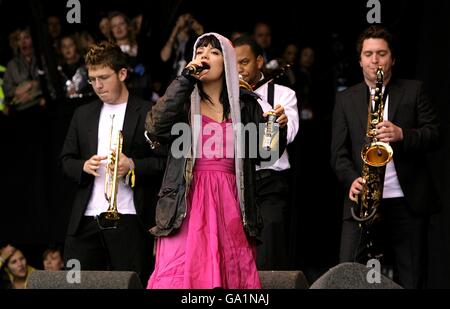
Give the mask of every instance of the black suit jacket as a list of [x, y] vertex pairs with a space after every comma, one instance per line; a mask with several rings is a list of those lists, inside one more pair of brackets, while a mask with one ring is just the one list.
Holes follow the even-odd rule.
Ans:
[[[394, 153], [393, 158], [399, 182], [408, 204], [413, 212], [417, 214], [427, 214], [437, 210], [438, 204], [434, 197], [436, 196], [430, 172], [427, 166], [427, 154], [439, 144], [439, 127], [437, 115], [430, 101], [425, 93], [421, 82], [410, 80], [392, 80], [389, 86], [388, 120], [403, 129], [404, 140], [400, 142], [391, 143]], [[365, 83], [361, 83], [337, 94], [335, 107], [333, 113], [331, 155], [331, 164], [338, 178], [345, 186], [344, 218], [351, 217], [350, 208], [353, 202], [348, 198], [349, 189], [353, 181], [361, 175], [363, 163], [361, 156], [361, 149], [366, 141], [365, 136], [367, 128], [368, 108], [369, 101], [367, 93], [367, 87]]]
[[[144, 228], [148, 229], [154, 225], [154, 218], [156, 199], [156, 195], [160, 187], [165, 163], [166, 152], [162, 150], [155, 152], [151, 150], [144, 137], [144, 124], [147, 112], [152, 108], [150, 103], [130, 95], [126, 109], [123, 127], [123, 147], [122, 151], [127, 157], [132, 158], [135, 164], [135, 186], [133, 190], [136, 212], [139, 217]], [[75, 197], [68, 227], [68, 235], [75, 235], [92, 193], [94, 181], [94, 176], [83, 172], [84, 162], [97, 153], [99, 117], [103, 104], [99, 99], [89, 104], [79, 107], [75, 112], [68, 130], [60, 158], [64, 174], [77, 183], [78, 187]]]

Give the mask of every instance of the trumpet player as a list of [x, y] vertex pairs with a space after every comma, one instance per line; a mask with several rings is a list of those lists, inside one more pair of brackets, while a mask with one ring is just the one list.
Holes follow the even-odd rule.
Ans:
[[[289, 229], [290, 215], [288, 199], [289, 191], [287, 176], [290, 166], [288, 154], [286, 148], [280, 158], [272, 164], [263, 166], [256, 166], [256, 181], [257, 195], [264, 223], [264, 228], [261, 235], [262, 243], [257, 248], [257, 265], [259, 270], [285, 270], [290, 267], [289, 246]], [[299, 129], [299, 120], [296, 95], [294, 91], [284, 86], [269, 82], [254, 90], [259, 96], [258, 102], [265, 113], [272, 111], [276, 114], [277, 122], [281, 128], [286, 127], [287, 143], [292, 143]], [[255, 40], [242, 35], [233, 42], [235, 47], [239, 73], [246, 82], [253, 85], [264, 79], [262, 71], [264, 64], [263, 49]]]
[[379, 25], [368, 27], [360, 36], [356, 45], [364, 81], [342, 92], [337, 94], [333, 115], [332, 130], [331, 163], [336, 174], [347, 192], [344, 203], [340, 258], [340, 262], [359, 262], [366, 263], [368, 257], [360, 254], [369, 244], [364, 241], [364, 230], [360, 228], [360, 224], [350, 215], [351, 209], [362, 192], [364, 180], [360, 177], [363, 165], [361, 150], [366, 142], [366, 132], [369, 109], [376, 99], [372, 97], [375, 86], [377, 69], [381, 66], [384, 73], [382, 96], [384, 104], [383, 121], [376, 125], [375, 136], [378, 141], [387, 143], [392, 147], [393, 157], [386, 166], [381, 201], [378, 210], [380, 217], [371, 229], [370, 240], [378, 244], [379, 252], [384, 256], [380, 261], [382, 266], [386, 260], [386, 253], [391, 252], [391, 257], [394, 281], [406, 288], [419, 288], [423, 286], [424, 270], [424, 259], [426, 252], [427, 218], [437, 207], [432, 180], [427, 169], [426, 154], [438, 145], [439, 137], [439, 129], [438, 120], [434, 109], [424, 90], [422, 82], [413, 80], [405, 80], [394, 78], [392, 72], [395, 61], [392, 35], [387, 29]]
[[[147, 281], [151, 270], [152, 250], [152, 240], [146, 231], [154, 224], [154, 201], [160, 185], [160, 175], [165, 165], [164, 153], [155, 153], [146, 144], [144, 133], [144, 123], [150, 104], [130, 94], [125, 84], [127, 76], [127, 57], [116, 44], [104, 42], [91, 47], [85, 58], [88, 71], [89, 81], [98, 97], [98, 100], [80, 107], [75, 111], [66, 137], [61, 156], [63, 172], [78, 185], [68, 226], [65, 247], [65, 260], [78, 259], [82, 270], [116, 270], [137, 272], [143, 282]], [[105, 184], [111, 172], [115, 172], [117, 184], [117, 220], [108, 220], [103, 214], [108, 211], [109, 204], [105, 196]], [[122, 151], [110, 156], [111, 151], [117, 150], [116, 137], [119, 131], [123, 134]]]

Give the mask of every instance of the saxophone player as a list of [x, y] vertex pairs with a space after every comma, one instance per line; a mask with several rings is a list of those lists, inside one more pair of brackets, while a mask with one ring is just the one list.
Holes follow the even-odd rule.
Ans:
[[395, 61], [392, 36], [386, 28], [377, 25], [368, 27], [360, 36], [356, 45], [364, 81], [342, 92], [337, 94], [333, 115], [331, 155], [331, 164], [338, 178], [347, 192], [344, 204], [340, 254], [340, 262], [366, 262], [367, 256], [361, 254], [367, 246], [361, 226], [350, 214], [351, 208], [361, 193], [364, 183], [361, 174], [363, 163], [361, 156], [361, 150], [366, 140], [366, 131], [368, 115], [368, 104], [373, 104], [374, 100], [371, 95], [375, 86], [377, 69], [381, 66], [384, 72], [383, 93], [384, 106], [383, 121], [376, 125], [376, 140], [390, 144], [393, 150], [393, 158], [386, 166], [381, 200], [379, 209], [380, 219], [371, 229], [371, 236], [376, 239], [383, 257], [380, 261], [384, 264], [385, 253], [392, 252], [393, 280], [406, 288], [419, 288], [423, 286], [424, 270], [424, 260], [426, 253], [427, 217], [437, 209], [438, 202], [434, 200], [434, 187], [425, 163], [427, 153], [436, 148], [439, 142], [439, 126], [436, 113], [424, 90], [423, 85], [420, 81], [393, 78], [392, 71]]
[[[80, 262], [82, 270], [116, 270], [137, 272], [143, 283], [147, 282], [151, 270], [152, 252], [152, 239], [146, 231], [154, 224], [155, 200], [165, 162], [165, 154], [152, 151], [146, 144], [144, 133], [144, 123], [151, 104], [130, 94], [125, 84], [127, 76], [127, 57], [116, 44], [104, 42], [91, 47], [85, 58], [88, 71], [89, 81], [98, 97], [95, 101], [79, 107], [74, 114], [65, 141], [61, 155], [63, 172], [78, 184], [77, 190], [68, 227], [64, 250], [65, 260], [76, 259]], [[108, 202], [105, 198], [105, 184], [107, 172], [106, 164], [115, 166], [117, 178], [117, 209], [120, 214], [119, 220], [109, 220], [100, 215], [108, 210]], [[118, 164], [108, 164], [107, 156], [118, 145], [111, 145], [111, 139], [115, 140], [120, 130], [123, 135], [122, 151], [114, 157], [119, 157]]]

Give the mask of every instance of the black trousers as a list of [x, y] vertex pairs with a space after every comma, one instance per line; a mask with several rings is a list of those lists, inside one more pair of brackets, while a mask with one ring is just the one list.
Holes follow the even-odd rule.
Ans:
[[[342, 228], [341, 241], [340, 262], [354, 262], [367, 263], [361, 257], [360, 253], [364, 251], [368, 241], [373, 241], [377, 251], [388, 255], [391, 259], [394, 272], [394, 280], [399, 284], [405, 288], [415, 289], [423, 287], [425, 278], [427, 238], [427, 218], [422, 216], [416, 216], [409, 209], [405, 198], [393, 198], [389, 199], [383, 199], [379, 209], [380, 215], [380, 220], [371, 227], [369, 237], [365, 230], [360, 228], [357, 222], [352, 218], [344, 219]], [[384, 256], [380, 261], [385, 261]]]
[[153, 240], [151, 236], [144, 231], [142, 225], [139, 223], [137, 215], [121, 215], [121, 217], [116, 223], [105, 219], [97, 221], [95, 217], [83, 216], [77, 235], [73, 236], [69, 235], [66, 238], [64, 254], [65, 262], [71, 259], [77, 259], [81, 265], [81, 270], [100, 270], [123, 271], [135, 271], [139, 276], [145, 288], [153, 267]]
[[264, 224], [261, 236], [262, 244], [257, 245], [257, 253], [256, 257], [257, 267], [260, 270], [287, 270], [289, 267], [289, 241], [288, 237], [289, 225], [288, 188], [287, 182], [284, 173], [266, 169], [265, 170], [256, 171], [257, 198]]

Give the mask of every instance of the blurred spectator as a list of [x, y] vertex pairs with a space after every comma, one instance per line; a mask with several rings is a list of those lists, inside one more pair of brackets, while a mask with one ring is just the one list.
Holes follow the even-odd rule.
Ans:
[[130, 19], [124, 14], [120, 12], [112, 12], [109, 16], [112, 38], [117, 44], [121, 49], [122, 51], [132, 57], [136, 57], [138, 53], [138, 46], [136, 38], [136, 34], [133, 29], [131, 25]]
[[4, 87], [5, 95], [9, 104], [14, 106], [15, 109], [19, 111], [24, 110], [36, 105], [45, 106], [45, 100], [43, 99], [39, 79], [38, 69], [36, 56], [34, 54], [32, 39], [29, 28], [20, 28], [11, 34], [10, 43], [12, 47], [15, 47], [14, 51], [15, 57], [11, 60], [8, 63], [4, 78]]
[[283, 66], [290, 65], [290, 69], [285, 71], [284, 73], [285, 73], [281, 80], [277, 82], [288, 87], [295, 90], [296, 81], [296, 77], [294, 65], [297, 61], [298, 49], [295, 43], [290, 43], [288, 44], [287, 44], [283, 52], [282, 57], [279, 61], [280, 65]]
[[61, 250], [57, 248], [48, 248], [43, 254], [43, 258], [42, 256], [43, 262], [44, 270], [49, 271], [56, 271], [63, 270], [64, 268], [64, 262], [62, 256]]
[[108, 40], [108, 41], [112, 39], [111, 32], [110, 22], [108, 17], [102, 17], [99, 23], [99, 29], [102, 36], [101, 40]]
[[313, 67], [315, 60], [315, 55], [314, 51], [312, 47], [307, 46], [302, 48], [300, 52], [299, 65], [299, 71], [297, 77], [297, 81], [296, 90], [298, 95], [301, 99], [302, 105], [300, 111], [301, 119], [306, 120], [310, 120], [314, 118], [315, 114], [314, 109], [318, 107], [313, 105], [314, 97], [314, 84]]
[[265, 65], [267, 69], [273, 69], [277, 68], [277, 63], [272, 62], [275, 58], [275, 53], [272, 46], [272, 32], [271, 27], [268, 23], [264, 22], [256, 22], [253, 35], [256, 42], [262, 47], [263, 51], [263, 56]]
[[139, 35], [142, 27], [143, 19], [143, 14], [138, 14], [138, 15], [134, 17], [131, 21], [131, 25], [133, 30], [137, 37]]
[[54, 51], [57, 58], [57, 63], [61, 62], [62, 56], [60, 50], [60, 45], [59, 45], [61, 37], [62, 29], [60, 18], [59, 16], [52, 15], [47, 17], [47, 30], [49, 34], [49, 39]]
[[232, 42], [238, 38], [244, 35], [248, 35], [244, 32], [240, 31], [232, 31], [230, 35], [230, 39]]
[[186, 13], [179, 16], [169, 38], [160, 53], [160, 57], [163, 62], [169, 64], [171, 67], [169, 76], [167, 76], [167, 81], [173, 80], [176, 76], [180, 74], [187, 64], [192, 59], [193, 45], [197, 38], [204, 33], [204, 28], [190, 13]]
[[5, 94], [3, 88], [3, 79], [6, 69], [4, 66], [0, 65], [0, 113], [3, 113], [4, 115], [8, 115], [8, 108], [6, 104], [5, 103]]
[[48, 32], [49, 33], [51, 38], [56, 42], [58, 41], [61, 35], [61, 32], [62, 30], [60, 18], [57, 16], [50, 16], [47, 18], [47, 22]]
[[0, 252], [0, 269], [4, 269], [2, 281], [2, 288], [11, 289], [22, 289], [26, 288], [29, 276], [35, 269], [32, 267], [27, 265], [27, 261], [25, 257], [21, 251], [17, 249], [10, 245], [6, 245], [8, 246], [2, 248]]
[[76, 38], [77, 38], [80, 45], [81, 53], [84, 56], [90, 48], [94, 46], [96, 43], [96, 42], [93, 36], [87, 31], [83, 31], [81, 32], [76, 34]]
[[126, 83], [129, 91], [133, 94], [147, 100], [151, 99], [152, 94], [150, 77], [148, 71], [138, 53], [139, 49], [135, 30], [132, 26], [130, 19], [124, 14], [120, 12], [111, 12], [109, 18], [111, 27], [112, 37], [113, 39], [124, 53], [128, 56], [128, 73]]
[[93, 95], [92, 87], [88, 84], [88, 77], [87, 70], [84, 64], [84, 62], [80, 54], [80, 48], [75, 37], [71, 35], [69, 36], [64, 36], [61, 40], [61, 53], [63, 57], [62, 64], [58, 66], [58, 70], [62, 78], [65, 96], [70, 99], [91, 96]]

